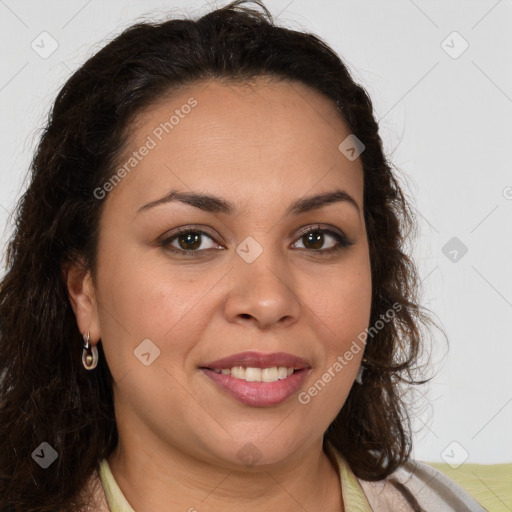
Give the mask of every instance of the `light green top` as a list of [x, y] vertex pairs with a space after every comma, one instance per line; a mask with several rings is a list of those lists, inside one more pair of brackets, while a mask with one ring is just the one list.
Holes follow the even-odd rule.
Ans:
[[454, 468], [445, 463], [428, 463], [442, 472], [456, 482], [476, 499], [486, 509], [493, 512], [508, 512], [512, 511], [512, 463], [488, 465], [482, 464], [474, 464], [468, 463]]
[[[338, 466], [344, 506], [345, 510], [352, 512], [372, 512], [372, 511], [359, 483], [347, 463], [336, 450], [332, 450], [335, 456]], [[100, 463], [99, 472], [101, 481], [106, 497], [110, 512], [135, 512], [125, 497], [114, 478], [106, 459], [103, 458]]]

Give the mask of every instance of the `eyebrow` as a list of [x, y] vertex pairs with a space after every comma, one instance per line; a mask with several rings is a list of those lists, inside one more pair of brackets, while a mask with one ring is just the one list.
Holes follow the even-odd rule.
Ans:
[[[157, 200], [148, 203], [142, 206], [137, 210], [137, 214], [143, 211], [146, 211], [156, 206], [174, 201], [178, 201], [195, 207], [207, 212], [214, 213], [221, 213], [229, 215], [235, 215], [238, 211], [237, 207], [232, 202], [213, 195], [194, 192], [181, 192], [172, 190], [165, 196]], [[358, 204], [348, 193], [338, 188], [337, 190], [300, 198], [292, 203], [285, 212], [285, 215], [297, 215], [317, 209], [330, 204], [344, 202], [353, 206], [359, 214], [360, 210]]]

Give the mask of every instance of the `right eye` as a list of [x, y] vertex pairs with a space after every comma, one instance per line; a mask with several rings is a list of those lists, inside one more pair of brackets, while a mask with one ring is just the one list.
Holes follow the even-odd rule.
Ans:
[[[197, 229], [186, 227], [188, 228], [181, 228], [174, 233], [160, 240], [159, 245], [164, 247], [174, 253], [189, 257], [200, 256], [199, 253], [215, 247], [204, 247], [204, 237], [205, 237], [213, 242], [214, 240], [212, 236], [205, 232]], [[217, 243], [216, 248], [220, 247]]]

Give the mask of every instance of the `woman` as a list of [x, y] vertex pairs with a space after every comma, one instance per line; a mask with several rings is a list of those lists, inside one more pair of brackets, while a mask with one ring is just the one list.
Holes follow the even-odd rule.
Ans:
[[406, 231], [414, 224], [409, 207], [385, 157], [368, 95], [351, 77], [337, 55], [317, 37], [277, 27], [261, 2], [259, 11], [238, 1], [196, 20], [133, 25], [85, 63], [66, 83], [57, 99], [32, 164], [32, 181], [18, 206], [16, 230], [8, 248], [8, 271], [0, 286], [1, 358], [2, 368], [0, 426], [3, 454], [0, 464], [0, 511], [106, 511], [211, 510], [448, 511], [485, 510], [459, 488], [431, 468], [410, 460], [411, 441], [402, 385], [420, 383], [415, 375], [422, 346], [420, 324], [434, 323], [416, 300], [417, 273], [403, 249]]

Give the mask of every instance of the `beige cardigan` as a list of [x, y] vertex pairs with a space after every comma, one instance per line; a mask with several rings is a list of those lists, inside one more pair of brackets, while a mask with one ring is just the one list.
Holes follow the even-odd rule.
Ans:
[[[423, 463], [410, 461], [384, 480], [376, 482], [370, 482], [358, 479], [354, 476], [347, 463], [340, 453], [327, 443], [327, 450], [336, 462], [346, 510], [348, 512], [487, 512], [482, 506], [458, 485], [437, 470]], [[124, 512], [132, 507], [121, 510], [111, 510], [101, 481], [99, 469], [93, 474], [84, 490], [92, 499], [90, 512]], [[123, 495], [108, 468], [108, 463], [102, 461], [102, 469], [103, 475], [108, 474], [109, 485], [108, 494], [117, 493], [121, 500], [125, 500]], [[364, 495], [370, 505], [362, 503]]]

